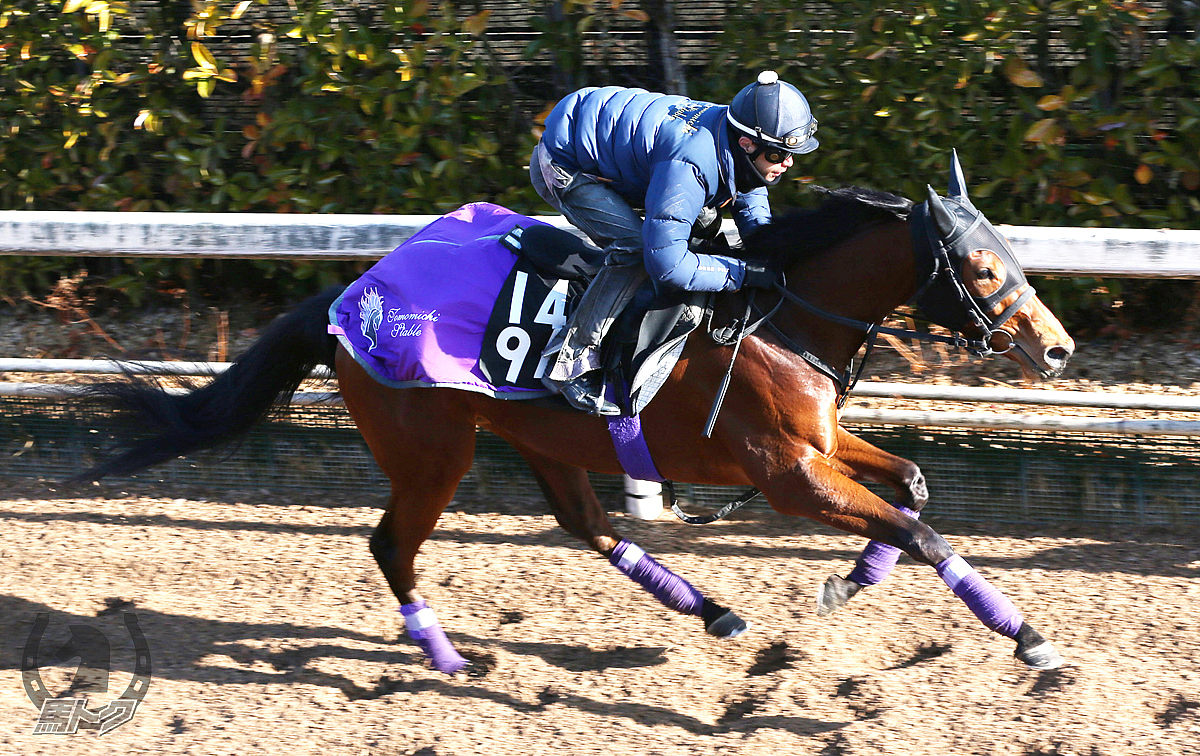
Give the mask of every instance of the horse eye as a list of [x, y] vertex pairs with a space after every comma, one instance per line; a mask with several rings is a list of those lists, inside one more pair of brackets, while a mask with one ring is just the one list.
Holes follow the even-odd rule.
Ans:
[[989, 268], [985, 268], [981, 270], [980, 275], [983, 278], [989, 280], [995, 280], [996, 276], [993, 270]]

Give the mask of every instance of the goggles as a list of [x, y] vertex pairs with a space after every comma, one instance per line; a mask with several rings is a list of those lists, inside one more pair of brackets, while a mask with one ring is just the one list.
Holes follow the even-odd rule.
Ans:
[[792, 152], [770, 145], [760, 145], [753, 155], [751, 159], [761, 156], [766, 158], [769, 163], [776, 164], [781, 164], [794, 155]]

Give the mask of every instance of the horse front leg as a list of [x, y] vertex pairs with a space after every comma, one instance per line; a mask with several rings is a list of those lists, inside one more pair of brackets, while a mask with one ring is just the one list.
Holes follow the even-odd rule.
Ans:
[[928, 491], [926, 479], [919, 467], [915, 463], [882, 450], [851, 433], [839, 425], [837, 429], [837, 449], [835, 457], [852, 471], [849, 477], [856, 480], [863, 479], [887, 485], [895, 491], [898, 497], [896, 505], [918, 512], [928, 503]]
[[619, 536], [613, 528], [590, 483], [584, 469], [556, 461], [514, 443], [515, 447], [528, 462], [558, 522], [565, 530], [586, 543], [620, 571], [669, 608], [682, 614], [702, 618], [707, 633], [722, 638], [733, 638], [747, 631], [748, 625], [732, 611], [706, 597], [688, 581], [661, 564], [632, 541]]
[[952, 549], [947, 541], [926, 524], [899, 511], [841, 472], [838, 464], [810, 448], [802, 453], [791, 474], [767, 475], [760, 486], [774, 509], [782, 513], [806, 516], [845, 531], [866, 537], [904, 551], [917, 561], [934, 567], [940, 577], [986, 627], [1016, 642], [1015, 656], [1031, 668], [1041, 670], [1057, 668], [1064, 662], [1057, 650], [1027, 622], [1012, 603]]
[[[916, 464], [878, 448], [838, 426], [836, 459], [849, 469], [849, 477], [855, 480], [871, 480], [891, 487], [900, 499], [892, 505], [900, 512], [916, 519], [928, 500], [928, 491], [924, 475]], [[898, 562], [900, 549], [872, 539], [859, 556], [851, 573], [844, 578], [834, 573], [818, 589], [816, 600], [818, 616], [827, 616], [845, 604], [864, 587], [877, 585], [888, 577]]]

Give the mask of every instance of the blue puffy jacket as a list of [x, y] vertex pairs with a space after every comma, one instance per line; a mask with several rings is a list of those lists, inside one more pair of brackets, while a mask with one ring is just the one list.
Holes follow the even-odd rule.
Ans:
[[771, 220], [765, 186], [740, 194], [734, 186], [734, 167], [725, 125], [727, 107], [634, 88], [583, 88], [560, 101], [546, 119], [542, 142], [552, 161], [566, 169], [602, 177], [633, 206], [645, 208], [643, 235], [645, 268], [653, 279], [665, 285], [696, 291], [739, 290], [746, 269], [743, 261], [731, 257], [693, 253], [688, 249], [691, 227], [704, 207], [720, 208], [732, 203], [733, 217], [741, 235]]

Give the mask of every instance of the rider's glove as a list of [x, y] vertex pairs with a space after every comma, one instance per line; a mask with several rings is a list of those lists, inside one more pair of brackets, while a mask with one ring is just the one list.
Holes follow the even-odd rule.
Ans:
[[760, 288], [767, 289], [772, 288], [778, 276], [777, 271], [766, 260], [746, 260], [742, 288]]
[[726, 236], [722, 234], [710, 240], [699, 240], [695, 238], [691, 239], [689, 246], [691, 250], [697, 254], [702, 254], [722, 256], [731, 256], [733, 251]]

